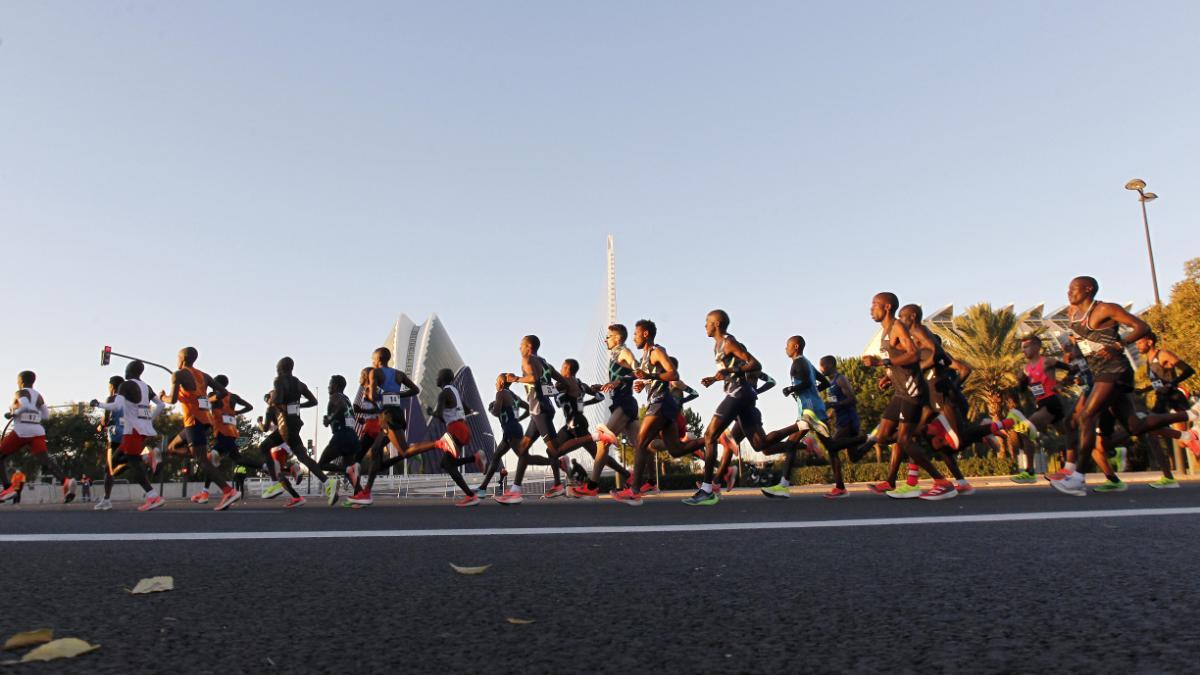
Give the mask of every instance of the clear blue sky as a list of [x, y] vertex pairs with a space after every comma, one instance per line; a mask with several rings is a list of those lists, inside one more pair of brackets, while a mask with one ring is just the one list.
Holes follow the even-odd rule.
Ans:
[[[517, 366], [516, 343], [522, 333], [539, 333], [551, 360], [580, 353], [600, 305], [605, 234], [617, 236], [621, 319], [651, 317], [693, 383], [712, 369], [703, 315], [717, 305], [731, 311], [733, 329], [778, 377], [787, 373], [782, 341], [796, 331], [808, 337], [811, 355], [857, 353], [874, 328], [866, 312], [872, 293], [886, 288], [929, 308], [949, 303], [1062, 304], [1071, 275], [1099, 276], [1103, 298], [1147, 305], [1152, 298], [1137, 201], [1121, 185], [1136, 175], [1162, 196], [1150, 209], [1164, 294], [1200, 249], [1200, 135], [1197, 130], [1200, 11], [1193, 2], [798, 3], [624, 2], [309, 3], [290, 2], [7, 2], [0, 8], [0, 212], [7, 305], [0, 377], [31, 367], [51, 403], [97, 396], [111, 372], [96, 365], [101, 345], [168, 360], [186, 343], [201, 349], [200, 368], [230, 375], [233, 389], [254, 400], [268, 388], [277, 358], [293, 355], [299, 377], [322, 388], [330, 373], [355, 374], [399, 314], [439, 313], [481, 380]], [[793, 408], [773, 392], [765, 406], [768, 427], [787, 424]], [[714, 390], [698, 402], [706, 415], [719, 397]]]

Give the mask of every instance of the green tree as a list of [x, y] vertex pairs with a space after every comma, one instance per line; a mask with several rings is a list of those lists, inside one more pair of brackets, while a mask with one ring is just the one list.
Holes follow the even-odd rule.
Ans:
[[[1172, 286], [1168, 303], [1161, 307], [1155, 307], [1147, 312], [1146, 319], [1158, 335], [1160, 346], [1173, 352], [1194, 367], [1200, 367], [1200, 258], [1194, 258], [1185, 262], [1184, 268], [1185, 278]], [[1192, 389], [1196, 389], [1195, 383], [1190, 383]]]
[[1006, 308], [996, 311], [987, 302], [972, 306], [954, 319], [951, 327], [934, 329], [942, 338], [945, 349], [955, 358], [969, 365], [973, 371], [963, 387], [974, 414], [987, 411], [990, 404], [998, 400], [1003, 391], [1015, 386], [1023, 363], [1018, 333], [1021, 319], [1013, 310]]

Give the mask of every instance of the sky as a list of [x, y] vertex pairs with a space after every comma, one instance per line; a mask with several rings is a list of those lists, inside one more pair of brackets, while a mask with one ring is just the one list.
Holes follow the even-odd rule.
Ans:
[[[8, 301], [0, 350], [0, 377], [32, 368], [49, 403], [97, 398], [116, 368], [98, 367], [101, 346], [170, 363], [181, 346], [197, 346], [201, 370], [229, 375], [231, 389], [254, 401], [269, 388], [277, 358], [293, 356], [298, 377], [322, 389], [333, 372], [353, 376], [403, 311], [419, 322], [436, 311], [481, 383], [519, 366], [517, 343], [524, 333], [539, 334], [547, 359], [586, 355], [603, 310], [606, 234], [616, 237], [619, 319], [652, 318], [686, 381], [695, 383], [714, 369], [703, 316], [717, 306], [730, 312], [735, 333], [778, 379], [786, 376], [785, 338], [804, 334], [811, 356], [858, 354], [874, 329], [867, 312], [871, 295], [884, 289], [929, 308], [977, 303], [1061, 306], [1070, 277], [1088, 273], [1100, 279], [1102, 298], [1144, 307], [1153, 301], [1139, 204], [1123, 183], [1139, 176], [1160, 196], [1149, 212], [1163, 295], [1200, 250], [1200, 134], [1197, 130], [1200, 6], [1192, 2], [609, 2], [0, 2], [0, 240], [6, 265], [0, 287]], [[794, 406], [773, 391], [762, 400], [767, 428], [790, 424]], [[695, 404], [707, 416], [720, 399], [715, 388]]]

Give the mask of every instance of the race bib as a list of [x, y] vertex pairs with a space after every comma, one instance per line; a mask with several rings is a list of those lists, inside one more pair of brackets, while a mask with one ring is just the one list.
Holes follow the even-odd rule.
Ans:
[[553, 384], [542, 384], [541, 387], [542, 394], [547, 397], [555, 398], [557, 394], [557, 390]]
[[197, 405], [198, 409], [203, 411], [207, 411], [211, 410], [211, 402], [206, 398], [197, 398]]
[[298, 415], [300, 410], [299, 404], [287, 404], [285, 407], [286, 414], [291, 415]]
[[1036, 398], [1040, 398], [1044, 395], [1045, 391], [1043, 385], [1039, 383], [1030, 384], [1029, 388], [1032, 394]]
[[235, 426], [236, 424], [236, 417], [232, 415], [227, 415], [222, 415], [222, 423], [226, 425]]
[[1094, 343], [1088, 340], [1080, 340], [1077, 345], [1081, 353], [1087, 356], [1094, 355], [1100, 351], [1100, 347]]
[[136, 409], [136, 415], [137, 419], [142, 420], [147, 420], [151, 419], [151, 409], [149, 405], [143, 405], [138, 405]]
[[18, 416], [18, 421], [24, 423], [37, 424], [41, 424], [41, 414], [38, 412], [21, 412]]
[[394, 393], [384, 393], [382, 396], [382, 404], [385, 406], [401, 406], [402, 397]]

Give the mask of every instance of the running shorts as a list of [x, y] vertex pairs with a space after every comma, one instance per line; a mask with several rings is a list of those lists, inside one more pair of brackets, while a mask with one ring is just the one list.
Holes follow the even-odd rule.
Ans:
[[464, 447], [471, 441], [471, 435], [469, 427], [464, 420], [457, 420], [447, 424], [447, 432], [455, 441], [460, 447]]
[[1065, 418], [1065, 409], [1062, 399], [1056, 394], [1037, 401], [1037, 410], [1046, 410], [1051, 416], [1051, 423], [1056, 424]]
[[36, 436], [24, 438], [17, 435], [16, 432], [9, 432], [0, 443], [0, 455], [6, 456], [14, 454], [23, 448], [28, 447], [32, 454], [43, 454], [48, 452], [45, 436]]
[[762, 428], [762, 419], [761, 414], [756, 405], [757, 396], [750, 387], [742, 387], [735, 392], [726, 395], [714, 413], [714, 417], [727, 421], [737, 419], [744, 433], [749, 434]]
[[920, 421], [923, 406], [921, 402], [904, 396], [893, 395], [885, 409], [882, 415], [882, 419], [897, 422], [916, 424]]

